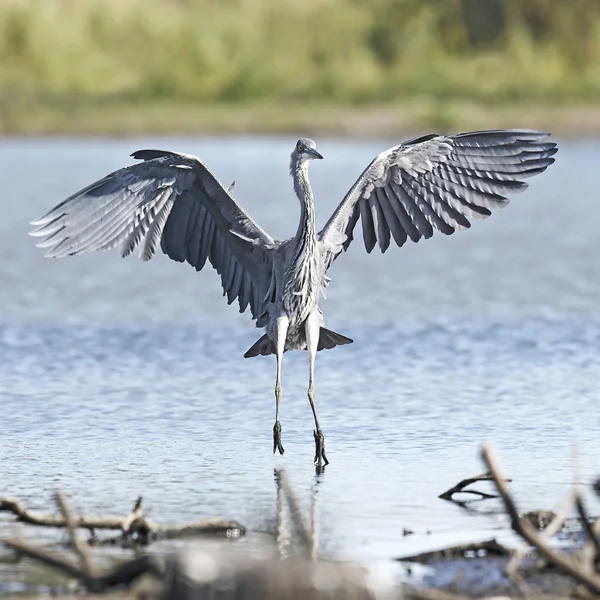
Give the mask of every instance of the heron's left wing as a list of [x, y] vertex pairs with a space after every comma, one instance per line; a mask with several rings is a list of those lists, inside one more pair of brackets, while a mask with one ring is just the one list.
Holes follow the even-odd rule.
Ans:
[[430, 135], [411, 140], [382, 152], [368, 166], [345, 197], [319, 234], [319, 239], [323, 245], [326, 270], [341, 251], [347, 249], [352, 240], [355, 227], [360, 217], [365, 247], [369, 254], [378, 243], [382, 252], [387, 251], [392, 238], [399, 247], [409, 238], [415, 242], [432, 236], [435, 228], [448, 235], [459, 229], [470, 228], [469, 218], [484, 218], [491, 215], [491, 209], [504, 207], [508, 202], [507, 195], [523, 191], [527, 186], [522, 179], [539, 174], [555, 161], [552, 157], [557, 151], [556, 144], [545, 141], [549, 134], [528, 130], [494, 130], [442, 136]]

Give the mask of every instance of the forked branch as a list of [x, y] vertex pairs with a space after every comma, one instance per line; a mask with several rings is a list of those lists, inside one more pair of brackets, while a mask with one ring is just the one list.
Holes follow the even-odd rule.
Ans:
[[21, 539], [10, 539], [0, 540], [3, 545], [25, 556], [49, 566], [65, 575], [78, 581], [87, 591], [97, 593], [104, 592], [111, 588], [131, 584], [135, 579], [144, 574], [151, 573], [160, 577], [162, 573], [155, 559], [146, 555], [138, 556], [131, 560], [122, 563], [113, 569], [101, 574], [95, 574], [86, 546], [77, 536], [77, 530], [74, 519], [64, 499], [60, 494], [56, 492], [55, 501], [60, 511], [69, 535], [70, 542], [77, 559], [78, 565], [69, 557], [57, 552], [52, 552], [42, 548], [33, 546]]
[[489, 473], [485, 473], [479, 475], [461, 480], [460, 482], [443, 493], [439, 495], [439, 498], [450, 501], [453, 501], [453, 495], [458, 492], [469, 494], [476, 495], [483, 499], [490, 498], [497, 498], [498, 496], [494, 494], [490, 494], [476, 490], [467, 490], [465, 488], [474, 483], [480, 481], [492, 481], [494, 477]]

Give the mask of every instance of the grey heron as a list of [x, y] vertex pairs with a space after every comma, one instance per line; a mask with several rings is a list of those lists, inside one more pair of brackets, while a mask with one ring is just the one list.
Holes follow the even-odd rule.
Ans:
[[314, 419], [315, 463], [319, 466], [328, 463], [314, 399], [314, 365], [317, 352], [353, 342], [350, 338], [325, 328], [319, 300], [329, 282], [327, 271], [335, 259], [351, 244], [359, 219], [365, 247], [369, 254], [377, 244], [384, 253], [393, 241], [398, 246], [433, 236], [434, 228], [447, 235], [470, 226], [470, 219], [488, 217], [493, 209], [507, 205], [507, 195], [523, 191], [528, 185], [521, 180], [541, 173], [553, 162], [557, 144], [547, 141], [548, 133], [517, 129], [484, 131], [446, 135], [432, 134], [406, 141], [379, 154], [364, 170], [321, 230], [317, 232], [314, 215], [314, 200], [308, 175], [310, 161], [323, 158], [311, 139], [298, 139], [291, 154], [290, 169], [294, 190], [300, 202], [300, 220], [295, 236], [282, 242], [274, 239], [257, 224], [232, 196], [232, 186], [225, 188], [197, 156], [161, 150], [138, 150], [131, 155], [141, 161], [116, 171], [71, 196], [31, 224], [36, 227], [30, 234], [43, 238], [36, 246], [46, 249], [46, 257], [63, 257], [89, 251], [108, 250], [118, 245], [123, 258], [138, 248], [141, 260], [151, 260], [158, 246], [173, 260], [188, 263], [200, 272], [208, 260], [220, 275], [223, 291], [229, 304], [238, 299], [240, 313], [249, 308], [257, 327], [267, 331], [243, 356], [276, 355], [275, 420], [273, 431], [273, 452], [283, 453], [280, 417], [282, 356], [286, 350], [308, 350], [309, 363], [308, 397]]

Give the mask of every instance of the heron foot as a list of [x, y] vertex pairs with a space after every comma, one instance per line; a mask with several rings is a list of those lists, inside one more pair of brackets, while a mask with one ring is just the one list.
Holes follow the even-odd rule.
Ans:
[[315, 443], [315, 453], [314, 464], [318, 467], [322, 467], [329, 464], [325, 452], [325, 441], [324, 436], [321, 430], [317, 428], [317, 430], [313, 432]]
[[273, 428], [273, 453], [279, 450], [279, 454], [282, 455], [284, 454], [284, 450], [281, 439], [282, 431], [281, 425], [279, 421], [276, 421]]

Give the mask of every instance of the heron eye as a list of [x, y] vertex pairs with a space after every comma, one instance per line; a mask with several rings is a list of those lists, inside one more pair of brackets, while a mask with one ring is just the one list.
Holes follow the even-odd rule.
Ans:
[[297, 148], [299, 152], [303, 152], [304, 150], [304, 149], [303, 145], [299, 144], [297, 147]]

